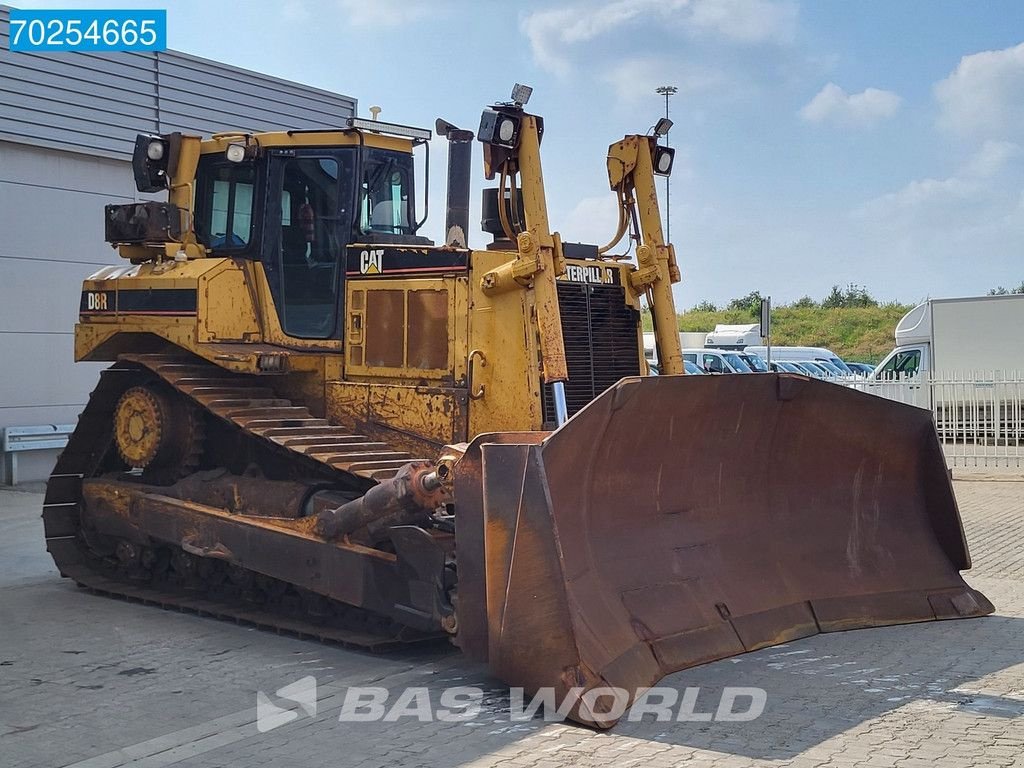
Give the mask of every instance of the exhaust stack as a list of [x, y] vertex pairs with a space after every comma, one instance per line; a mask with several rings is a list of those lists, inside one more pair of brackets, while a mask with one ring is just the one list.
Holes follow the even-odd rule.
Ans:
[[435, 125], [436, 133], [447, 138], [449, 142], [448, 181], [445, 232], [445, 245], [464, 248], [468, 245], [470, 178], [471, 171], [473, 131], [460, 129], [439, 117]]

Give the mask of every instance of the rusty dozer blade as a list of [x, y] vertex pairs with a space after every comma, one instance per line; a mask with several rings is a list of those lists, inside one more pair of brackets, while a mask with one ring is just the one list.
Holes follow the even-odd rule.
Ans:
[[959, 576], [971, 564], [944, 457], [928, 412], [832, 384], [786, 374], [651, 377], [621, 380], [555, 432], [477, 437], [457, 467], [460, 644], [469, 655], [488, 662], [495, 675], [530, 692], [554, 686], [557, 702], [574, 701], [569, 717], [586, 724], [609, 728], [623, 712], [608, 689], [623, 689], [626, 703], [673, 671], [822, 632], [988, 614], [994, 606]]

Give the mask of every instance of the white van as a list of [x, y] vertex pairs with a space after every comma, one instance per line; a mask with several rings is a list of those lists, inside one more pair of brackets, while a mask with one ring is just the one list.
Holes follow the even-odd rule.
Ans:
[[[783, 361], [826, 361], [837, 367], [843, 374], [853, 376], [854, 374], [840, 357], [827, 348], [783, 346], [771, 346], [771, 359]], [[747, 346], [744, 351], [756, 354], [763, 358], [767, 359], [767, 348], [763, 346]]]
[[753, 372], [736, 352], [727, 350], [689, 349], [683, 348], [683, 360], [694, 364], [706, 373], [749, 373]]
[[[703, 332], [679, 332], [680, 344], [682, 348], [698, 348], [704, 346], [704, 340], [707, 334]], [[645, 357], [649, 362], [657, 362], [656, 344], [655, 333], [652, 331], [643, 333], [643, 338]]]
[[759, 343], [762, 339], [760, 323], [740, 325], [717, 324], [713, 332], [706, 334], [703, 345], [706, 348], [737, 350], [741, 351], [749, 345]]

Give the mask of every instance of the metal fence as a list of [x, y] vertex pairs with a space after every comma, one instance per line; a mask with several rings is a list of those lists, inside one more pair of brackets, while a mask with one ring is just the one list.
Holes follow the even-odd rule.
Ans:
[[882, 380], [858, 380], [847, 383], [851, 388], [930, 410], [950, 466], [1021, 469], [1024, 464], [1024, 374], [1017, 372], [1007, 374], [990, 372], [957, 372], [953, 373], [920, 374], [910, 378]]

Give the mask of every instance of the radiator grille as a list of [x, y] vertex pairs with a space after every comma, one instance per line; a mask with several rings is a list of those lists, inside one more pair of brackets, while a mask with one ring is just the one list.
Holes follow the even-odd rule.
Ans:
[[[622, 377], [640, 375], [638, 336], [639, 312], [626, 305], [624, 289], [620, 286], [565, 282], [558, 282], [557, 288], [569, 377], [565, 385], [568, 412], [571, 417]], [[554, 428], [556, 421], [552, 388], [548, 384], [542, 387], [545, 428]]]

